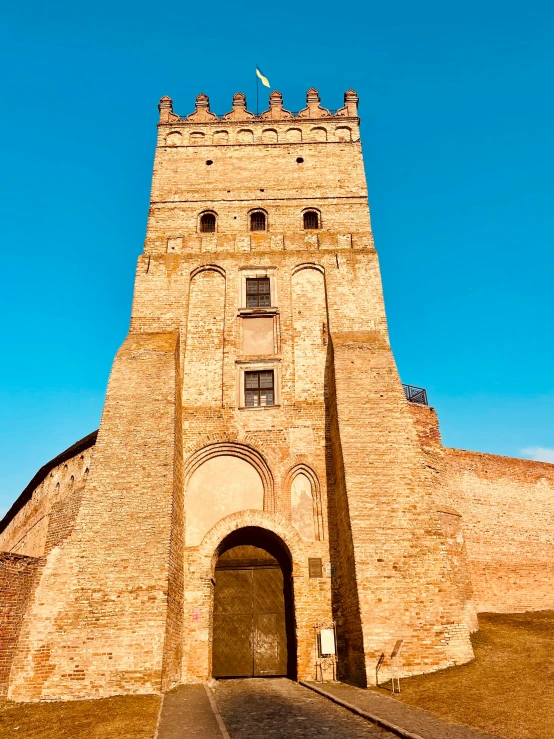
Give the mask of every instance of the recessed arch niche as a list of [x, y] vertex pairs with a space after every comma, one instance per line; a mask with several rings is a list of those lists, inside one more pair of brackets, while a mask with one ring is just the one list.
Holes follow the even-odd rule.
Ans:
[[277, 143], [278, 139], [278, 135], [276, 129], [266, 129], [262, 131], [262, 143]]
[[335, 133], [338, 141], [342, 141], [346, 142], [352, 140], [352, 132], [350, 128], [345, 126], [341, 126], [336, 128]]
[[243, 510], [264, 510], [264, 482], [257, 469], [246, 459], [230, 454], [224, 454], [211, 457], [194, 468], [188, 480], [185, 507], [185, 546], [198, 546], [208, 531], [223, 518]]
[[240, 129], [237, 134], [237, 141], [240, 143], [253, 143], [254, 139], [254, 135], [252, 130], [248, 129]]
[[182, 134], [178, 131], [172, 131], [167, 134], [166, 139], [166, 145], [171, 146], [178, 146], [182, 144]]
[[290, 142], [298, 142], [302, 141], [302, 133], [301, 129], [297, 128], [291, 128], [286, 131], [286, 140]]
[[312, 141], [323, 142], [327, 141], [327, 130], [323, 127], [313, 127], [310, 132]]
[[219, 130], [214, 132], [213, 141], [214, 144], [227, 144], [229, 139], [228, 131], [224, 130]]
[[293, 468], [288, 476], [288, 483], [290, 488], [291, 516], [291, 523], [304, 541], [324, 540], [321, 493], [318, 479], [314, 472], [307, 465], [301, 464]]

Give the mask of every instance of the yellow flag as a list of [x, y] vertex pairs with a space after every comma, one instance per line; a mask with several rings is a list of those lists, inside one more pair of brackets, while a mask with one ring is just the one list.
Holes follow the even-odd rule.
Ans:
[[257, 77], [261, 80], [262, 84], [267, 87], [270, 88], [271, 86], [268, 79], [263, 74], [260, 69], [256, 66], [256, 73]]

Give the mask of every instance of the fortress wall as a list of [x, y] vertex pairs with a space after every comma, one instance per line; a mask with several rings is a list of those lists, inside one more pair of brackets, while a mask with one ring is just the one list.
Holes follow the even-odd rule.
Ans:
[[0, 698], [5, 697], [7, 693], [9, 676], [12, 662], [30, 595], [34, 586], [38, 569], [44, 564], [44, 560], [35, 557], [9, 553], [1, 550], [0, 558]]
[[478, 629], [477, 613], [471, 579], [466, 541], [464, 537], [464, 520], [452, 502], [449, 493], [449, 469], [442, 443], [438, 419], [435, 409], [425, 405], [408, 402], [406, 404], [411, 416], [430, 479], [434, 502], [433, 507], [437, 514], [443, 538], [448, 554], [451, 580], [454, 584], [463, 607], [463, 621], [472, 633]]
[[[75, 517], [82, 492], [87, 479], [94, 452], [94, 440], [89, 447], [76, 452], [73, 456], [66, 457], [66, 452], [58, 456], [64, 460], [53, 466], [44, 474], [38, 473], [5, 517], [4, 529], [0, 534], [0, 550], [33, 557], [41, 557], [70, 533]], [[56, 462], [57, 458], [41, 469], [43, 470]], [[76, 448], [81, 443], [77, 441]], [[17, 511], [18, 504], [22, 506]]]
[[445, 448], [450, 480], [448, 496], [451, 505], [461, 514], [471, 576], [478, 612], [519, 612], [554, 608], [554, 465], [475, 452]]
[[174, 462], [181, 442], [176, 429], [179, 370], [179, 339], [176, 333], [129, 335], [119, 351], [111, 373], [90, 481], [87, 485], [72, 535], [49, 552], [42, 574], [27, 609], [11, 671], [9, 697], [25, 701], [52, 698], [157, 692], [161, 690], [163, 652], [169, 682], [178, 680], [178, 660], [168, 659], [167, 650], [181, 639], [181, 619], [176, 611], [182, 601], [182, 554], [174, 530], [179, 527], [179, 510], [173, 510], [175, 485], [179, 482], [179, 467]]

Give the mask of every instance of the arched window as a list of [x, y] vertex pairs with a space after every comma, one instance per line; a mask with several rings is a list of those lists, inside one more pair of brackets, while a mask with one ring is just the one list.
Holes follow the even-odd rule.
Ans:
[[266, 214], [262, 211], [256, 211], [250, 214], [250, 231], [266, 231]]
[[319, 229], [319, 216], [318, 212], [313, 210], [309, 210], [304, 212], [303, 217], [304, 229]]
[[200, 232], [205, 233], [210, 233], [215, 232], [216, 228], [216, 218], [215, 214], [211, 213], [203, 213], [200, 219]]

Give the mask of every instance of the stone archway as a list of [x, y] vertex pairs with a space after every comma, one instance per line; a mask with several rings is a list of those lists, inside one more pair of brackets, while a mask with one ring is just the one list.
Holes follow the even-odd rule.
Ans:
[[218, 556], [215, 568], [212, 643], [212, 673], [214, 677], [287, 676], [295, 678], [297, 662], [292, 581], [292, 560], [289, 550], [281, 538], [269, 530], [255, 526], [247, 526], [233, 531], [225, 537], [218, 548]]

